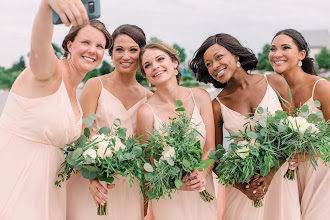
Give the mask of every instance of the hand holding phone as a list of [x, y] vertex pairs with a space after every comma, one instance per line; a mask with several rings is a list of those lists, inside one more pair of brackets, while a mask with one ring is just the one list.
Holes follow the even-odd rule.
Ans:
[[[89, 19], [89, 20], [97, 18], [101, 17], [100, 16], [100, 0], [81, 0], [85, 8], [86, 8]], [[58, 14], [52, 9], [52, 20], [53, 24], [62, 24], [62, 22]], [[69, 21], [70, 22], [72, 23], [69, 18], [67, 17]]]

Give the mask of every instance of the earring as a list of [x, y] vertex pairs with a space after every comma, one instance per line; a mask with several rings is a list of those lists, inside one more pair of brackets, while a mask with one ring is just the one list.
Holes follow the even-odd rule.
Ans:
[[114, 66], [113, 60], [111, 60], [110, 65], [113, 66]]
[[241, 67], [241, 63], [237, 60], [237, 63], [236, 64], [238, 68]]
[[69, 52], [67, 55], [67, 59], [68, 61], [71, 57], [71, 54]]
[[148, 83], [149, 88], [152, 86], [149, 80]]
[[178, 75], [178, 70], [176, 68], [174, 71], [175, 75]]
[[298, 65], [299, 66], [301, 67], [302, 66], [302, 62], [303, 61], [299, 60]]

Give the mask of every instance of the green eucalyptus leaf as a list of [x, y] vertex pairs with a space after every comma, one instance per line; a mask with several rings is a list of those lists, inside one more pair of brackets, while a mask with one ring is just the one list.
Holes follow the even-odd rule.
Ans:
[[86, 126], [86, 128], [84, 128], [84, 137], [85, 135], [88, 139], [90, 136], [90, 128], [89, 130]]
[[91, 118], [85, 118], [84, 117], [83, 122], [86, 126], [90, 126], [94, 124], [94, 120]]
[[319, 116], [316, 114], [311, 114], [309, 115], [307, 120], [310, 122], [314, 122]]
[[321, 108], [321, 103], [317, 100], [315, 100], [314, 103], [315, 107], [319, 108], [320, 106]]
[[175, 111], [182, 111], [180, 112], [185, 111], [185, 108], [181, 107], [180, 108], [176, 108]]
[[183, 184], [184, 183], [180, 180], [178, 179], [177, 178], [174, 182], [176, 188], [179, 189]]
[[278, 125], [278, 130], [279, 132], [283, 132], [286, 131], [287, 127], [286, 125]]
[[98, 133], [101, 134], [103, 134], [108, 135], [110, 132], [111, 131], [109, 127], [105, 126], [103, 127], [100, 129], [99, 129]]
[[98, 177], [98, 180], [101, 181], [108, 182], [106, 183], [112, 184], [114, 180], [114, 177]]
[[171, 169], [171, 173], [174, 175], [180, 172], [180, 168], [176, 166], [172, 166]]
[[174, 102], [174, 105], [177, 107], [181, 107], [183, 104], [181, 100], [178, 100]]
[[267, 129], [263, 128], [261, 130], [260, 128], [260, 133], [263, 137], [266, 136], [266, 130]]
[[147, 181], [149, 181], [154, 177], [154, 173], [146, 173], [144, 176]]
[[308, 113], [309, 112], [309, 108], [307, 104], [306, 104], [302, 106], [301, 105], [300, 111], [303, 112]]
[[78, 160], [74, 159], [73, 159], [72, 155], [73, 157], [73, 152], [72, 152], [68, 154], [67, 158], [66, 158], [68, 163], [73, 166], [75, 166], [78, 162]]
[[72, 159], [76, 160], [77, 159], [82, 155], [83, 151], [83, 149], [82, 148], [78, 148], [74, 150], [72, 155]]
[[257, 112], [257, 113], [261, 115], [262, 114], [264, 113], [264, 109], [262, 107], [258, 107]]
[[258, 137], [257, 133], [253, 132], [249, 131], [251, 132], [247, 132], [247, 136], [251, 138], [252, 139], [257, 139]]
[[127, 130], [126, 128], [120, 128], [119, 130], [118, 128], [117, 134], [121, 139], [125, 139]]
[[259, 124], [263, 127], [265, 128], [267, 125], [267, 118], [264, 116], [262, 116], [259, 121]]
[[97, 118], [96, 114], [91, 112], [90, 111], [89, 115], [91, 119], [96, 120]]
[[154, 170], [152, 166], [148, 163], [145, 163], [144, 165], [144, 169], [148, 172], [153, 172]]
[[189, 168], [191, 164], [187, 159], [183, 159], [182, 162], [183, 165], [187, 168]]
[[211, 159], [216, 160], [218, 159], [216, 156], [217, 151], [216, 150], [212, 150], [209, 152], [209, 156], [207, 156]]
[[174, 166], [174, 162], [172, 158], [168, 157], [167, 156], [166, 160], [169, 165]]
[[97, 177], [98, 176], [98, 172], [96, 172], [90, 171], [86, 169], [83, 167], [81, 170], [82, 176], [87, 179], [93, 179]]
[[137, 146], [135, 146], [134, 148], [133, 146], [132, 152], [136, 157], [140, 157], [142, 155], [142, 151], [143, 151], [141, 147]]
[[85, 135], [81, 135], [78, 139], [77, 144], [76, 142], [77, 147], [82, 148], [85, 144], [87, 140], [87, 137]]
[[144, 135], [141, 135], [135, 139], [138, 141], [144, 138]]
[[95, 172], [99, 172], [99, 168], [92, 166], [88, 165], [85, 165], [81, 167], [89, 171]]

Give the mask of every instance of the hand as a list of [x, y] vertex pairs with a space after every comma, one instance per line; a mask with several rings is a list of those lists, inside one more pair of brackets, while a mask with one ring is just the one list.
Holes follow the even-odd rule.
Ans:
[[106, 189], [98, 180], [94, 179], [90, 181], [89, 189], [90, 193], [91, 193], [97, 207], [100, 205], [104, 205], [108, 200], [107, 193], [108, 195], [108, 189], [111, 189], [115, 187], [115, 184], [107, 184], [107, 189]]
[[66, 26], [70, 26], [71, 23], [74, 26], [78, 25], [87, 24], [89, 21], [87, 11], [83, 4], [81, 0], [47, 0], [51, 8], [58, 14], [62, 21]]
[[268, 175], [267, 175], [263, 177], [260, 175], [256, 175], [252, 177], [250, 182], [246, 186], [247, 189], [251, 188], [249, 189], [257, 190], [257, 192], [261, 192], [262, 191], [265, 196], [268, 190], [272, 180], [276, 172], [274, 168], [272, 168]]
[[205, 190], [206, 182], [206, 181], [200, 171], [195, 170], [190, 174], [189, 174], [184, 177], [183, 178], [183, 184], [180, 188], [179, 190], [188, 191], [196, 191], [200, 192], [204, 190]]
[[256, 189], [255, 189], [251, 187], [247, 184], [236, 183], [234, 186], [236, 188], [246, 195], [249, 199], [253, 201], [262, 200], [264, 197], [264, 193], [261, 187], [259, 187]]
[[289, 165], [289, 169], [293, 170], [298, 166], [303, 163], [310, 160], [310, 158], [309, 154], [305, 153], [299, 153], [301, 154], [296, 154], [292, 157], [290, 159]]

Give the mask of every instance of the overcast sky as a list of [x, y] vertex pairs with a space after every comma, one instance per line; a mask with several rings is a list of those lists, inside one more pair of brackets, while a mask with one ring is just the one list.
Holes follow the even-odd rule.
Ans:
[[[100, 20], [104, 22], [111, 33], [118, 26], [125, 23], [139, 25], [145, 32], [148, 39], [155, 36], [163, 41], [171, 44], [176, 43], [185, 48], [188, 54], [192, 54], [209, 35], [222, 32], [230, 34], [237, 38], [243, 45], [249, 47], [256, 53], [260, 52], [264, 44], [269, 43], [276, 32], [285, 28], [293, 28], [299, 30], [318, 30], [323, 29], [330, 30], [330, 0], [324, 0], [312, 1], [308, 0], [101, 0], [101, 16]], [[0, 12], [0, 49], [1, 53], [0, 66], [9, 67], [23, 55], [26, 56], [29, 51], [32, 25], [35, 14], [39, 6], [40, 0], [8, 0], [1, 1]], [[54, 32], [53, 42], [60, 45], [69, 28], [63, 25], [56, 25]], [[109, 56], [105, 56], [106, 61], [110, 62]]]

